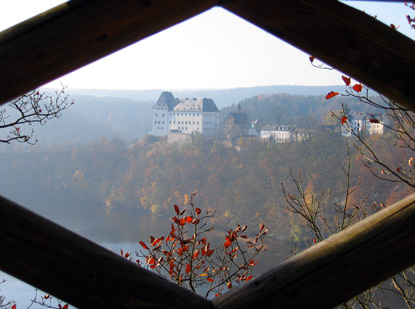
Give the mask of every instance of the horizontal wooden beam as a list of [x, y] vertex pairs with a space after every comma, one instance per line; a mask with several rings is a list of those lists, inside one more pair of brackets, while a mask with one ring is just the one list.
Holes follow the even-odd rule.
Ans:
[[0, 105], [17, 96], [108, 55], [129, 45], [207, 10], [216, 4], [218, 0], [205, 0], [201, 1], [187, 0], [72, 0], [0, 33]]
[[112, 252], [0, 196], [0, 242], [1, 246], [0, 263], [0, 269], [79, 308], [192, 308], [211, 308], [211, 302], [149, 271], [137, 266], [119, 255]]
[[[415, 110], [415, 59], [414, 54], [415, 42], [371, 17], [338, 1], [328, 0], [289, 0], [222, 0], [221, 6], [272, 34], [339, 70], [408, 108]], [[289, 59], [281, 59], [281, 61], [289, 61]]]
[[414, 264], [415, 260], [415, 195], [412, 195], [316, 245], [284, 262], [279, 266], [238, 289], [232, 291], [213, 300], [215, 308], [225, 309], [234, 308], [332, 308]]

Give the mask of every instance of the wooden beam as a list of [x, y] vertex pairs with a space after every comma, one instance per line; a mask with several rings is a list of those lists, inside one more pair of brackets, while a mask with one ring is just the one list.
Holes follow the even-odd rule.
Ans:
[[72, 0], [0, 33], [0, 103], [3, 103], [21, 94], [44, 84], [149, 36], [196, 15], [216, 5], [217, 0], [125, 0], [121, 1], [111, 0]]
[[0, 196], [0, 242], [1, 246], [0, 263], [0, 269], [79, 308], [139, 308], [143, 307], [154, 308], [211, 308], [211, 302], [187, 290], [138, 266], [122, 257], [48, 220]]
[[412, 195], [316, 245], [284, 262], [279, 266], [244, 286], [221, 296], [213, 300], [214, 307], [223, 309], [236, 308], [332, 308], [412, 265], [415, 264], [415, 195]]
[[[222, 0], [221, 6], [272, 34], [330, 65], [408, 108], [415, 110], [415, 59], [414, 54], [415, 42], [371, 17], [338, 1], [328, 0], [255, 0]], [[281, 59], [281, 61], [289, 61], [289, 59]]]

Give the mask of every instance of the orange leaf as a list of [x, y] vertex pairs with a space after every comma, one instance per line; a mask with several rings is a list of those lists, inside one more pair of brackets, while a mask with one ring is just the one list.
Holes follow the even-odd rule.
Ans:
[[205, 273], [201, 274], [200, 273], [199, 277], [207, 276], [207, 274]]
[[356, 84], [351, 88], [357, 92], [361, 92], [362, 90], [362, 86], [363, 88], [362, 84]]
[[193, 218], [190, 216], [189, 216], [185, 218], [186, 222], [188, 223], [192, 222]]
[[231, 242], [229, 238], [227, 237], [226, 236], [226, 240], [224, 244], [224, 247], [227, 248], [231, 245]]
[[338, 95], [340, 93], [332, 91], [325, 96], [325, 97], [327, 100], [333, 97]]
[[207, 278], [207, 281], [212, 282], [213, 282], [215, 281], [211, 278]]
[[191, 266], [188, 264], [186, 264], [186, 268], [185, 272], [188, 274], [191, 270]]
[[253, 276], [251, 275], [248, 277], [247, 277], [245, 281], [247, 281], [251, 280]]
[[140, 245], [144, 248], [143, 249], [149, 250], [149, 249], [144, 242], [140, 241], [139, 240]]
[[351, 82], [350, 76], [349, 78], [344, 76], [342, 76], [342, 80], [345, 82], [346, 86], [350, 86]]
[[233, 286], [231, 282], [228, 282], [227, 284], [227, 288], [230, 289], [232, 289]]
[[343, 116], [341, 119], [341, 124], [343, 124], [347, 122], [348, 117], [347, 116]]

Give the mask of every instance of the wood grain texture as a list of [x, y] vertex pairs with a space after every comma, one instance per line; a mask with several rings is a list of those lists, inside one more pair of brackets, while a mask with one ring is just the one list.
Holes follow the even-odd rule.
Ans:
[[215, 308], [225, 309], [232, 308], [331, 308], [347, 300], [415, 263], [415, 194], [364, 220], [293, 257], [284, 262], [279, 266], [240, 288], [223, 295], [213, 300]]
[[216, 4], [215, 0], [196, 1], [192, 0], [125, 0], [121, 1], [109, 0], [72, 0], [5, 31], [0, 34], [0, 102], [3, 103], [17, 96], [108, 55], [129, 45], [207, 10]]
[[60, 226], [55, 224], [0, 196], [0, 242], [1, 246], [0, 263], [0, 269], [79, 308], [139, 308], [143, 307], [154, 308], [211, 308], [211, 302], [165, 279], [130, 262], [118, 255]]
[[[337, 69], [347, 75], [392, 99], [406, 107], [415, 110], [415, 59], [414, 55], [415, 47], [415, 42], [371, 17], [338, 1], [326, 0], [255, 0], [222, 0], [221, 6], [258, 26], [263, 29]], [[281, 59], [281, 61], [289, 61], [289, 59]]]

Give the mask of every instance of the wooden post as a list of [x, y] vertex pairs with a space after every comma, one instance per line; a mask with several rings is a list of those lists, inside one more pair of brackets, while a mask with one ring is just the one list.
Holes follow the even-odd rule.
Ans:
[[194, 16], [216, 5], [217, 0], [125, 0], [121, 1], [111, 0], [72, 0], [0, 33], [0, 105], [15, 97], [110, 54], [140, 40]]
[[408, 108], [415, 110], [415, 59], [414, 55], [415, 45], [414, 41], [367, 15], [338, 1], [326, 0], [289, 0], [222, 0], [221, 6], [228, 10], [253, 23], [259, 27], [339, 70]]
[[415, 195], [406, 198], [295, 256], [284, 262], [279, 266], [238, 289], [232, 291], [213, 300], [214, 307], [219, 309], [241, 308], [332, 308], [412, 265], [415, 264]]
[[1, 247], [0, 266], [2, 270], [79, 308], [139, 308], [143, 307], [154, 308], [211, 308], [210, 301], [128, 261], [120, 256], [8, 200], [0, 196], [0, 241]]

